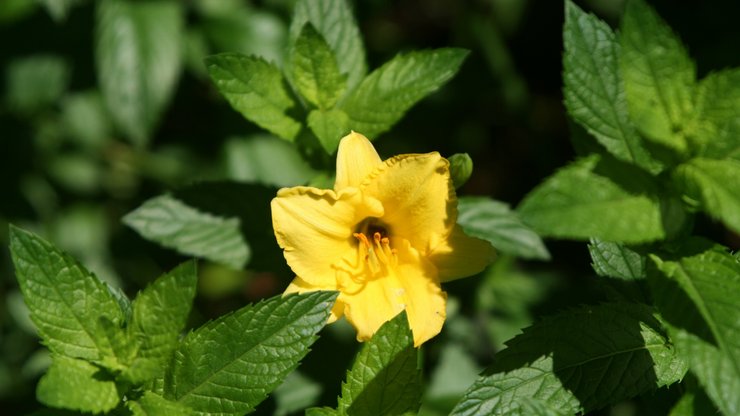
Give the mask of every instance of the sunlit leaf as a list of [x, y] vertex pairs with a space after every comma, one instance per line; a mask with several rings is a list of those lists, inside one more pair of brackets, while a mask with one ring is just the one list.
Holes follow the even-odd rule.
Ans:
[[100, 88], [108, 109], [116, 125], [135, 145], [144, 146], [148, 141], [174, 91], [181, 69], [184, 18], [180, 3], [175, 1], [159, 0], [142, 2], [118, 0], [102, 0], [97, 3], [95, 40], [95, 58]]
[[188, 335], [181, 343], [176, 352], [170, 373], [165, 378], [165, 397], [192, 408], [198, 413], [213, 414], [243, 414], [250, 411], [278, 386], [308, 352], [311, 344], [316, 340], [318, 331], [326, 324], [336, 293], [332, 292], [313, 292], [303, 295], [277, 296], [254, 305], [250, 305], [208, 323]]

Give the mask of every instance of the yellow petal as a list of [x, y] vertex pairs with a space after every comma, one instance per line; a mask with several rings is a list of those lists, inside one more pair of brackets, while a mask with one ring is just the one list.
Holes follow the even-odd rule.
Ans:
[[339, 193], [329, 190], [321, 190], [309, 187], [282, 188], [271, 202], [273, 226], [278, 243], [283, 250], [288, 264], [295, 273], [310, 284], [323, 287], [330, 287], [336, 283], [335, 272], [331, 265], [342, 258], [356, 252], [356, 240], [352, 235], [357, 224], [368, 216], [382, 216], [383, 209], [377, 200], [366, 198], [355, 188], [347, 188]]
[[[283, 295], [287, 295], [293, 293], [303, 293], [321, 290], [337, 290], [336, 286], [324, 286], [312, 285], [299, 277], [297, 275], [284, 292]], [[338, 319], [344, 315], [344, 303], [339, 299], [337, 299], [332, 308], [328, 322], [329, 323], [335, 322]]]
[[348, 320], [357, 330], [357, 339], [361, 341], [368, 340], [386, 322], [405, 309], [414, 338], [414, 343], [416, 347], [440, 332], [445, 319], [446, 294], [440, 288], [434, 266], [420, 255], [408, 242], [404, 241], [397, 248], [399, 263], [388, 275], [367, 281], [361, 291], [353, 293], [342, 293], [339, 297], [345, 304], [345, 315]]
[[430, 251], [429, 260], [436, 266], [441, 281], [448, 281], [473, 275], [480, 272], [494, 260], [496, 256], [496, 252], [489, 242], [473, 237], [467, 236], [459, 225], [455, 225], [451, 234], [446, 238], [441, 238], [436, 246]]
[[450, 180], [448, 161], [436, 152], [425, 154], [410, 154], [397, 156], [387, 160], [367, 177], [361, 186], [362, 192], [380, 200], [384, 207], [385, 215], [380, 219], [391, 228], [388, 234], [408, 240], [423, 255], [427, 255], [433, 235], [447, 236], [455, 223], [457, 214], [455, 193]]
[[338, 149], [336, 164], [336, 177], [334, 189], [338, 191], [347, 187], [358, 187], [365, 177], [382, 163], [381, 159], [370, 141], [364, 136], [353, 131], [348, 135], [341, 139]]

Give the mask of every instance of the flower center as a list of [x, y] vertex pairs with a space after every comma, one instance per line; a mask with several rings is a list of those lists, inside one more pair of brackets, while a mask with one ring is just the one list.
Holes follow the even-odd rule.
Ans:
[[358, 253], [359, 263], [364, 263], [366, 269], [373, 278], [379, 273], [387, 270], [388, 267], [393, 267], [397, 264], [396, 251], [390, 247], [389, 231], [389, 227], [377, 218], [373, 217], [369, 217], [357, 224], [356, 231], [353, 235], [357, 240]]
[[390, 270], [396, 267], [398, 262], [396, 249], [391, 248], [389, 228], [377, 218], [369, 217], [358, 223], [353, 234], [356, 240], [357, 251], [354, 259], [345, 258], [335, 266], [338, 272], [338, 282], [345, 287], [364, 284], [368, 280], [388, 274]]

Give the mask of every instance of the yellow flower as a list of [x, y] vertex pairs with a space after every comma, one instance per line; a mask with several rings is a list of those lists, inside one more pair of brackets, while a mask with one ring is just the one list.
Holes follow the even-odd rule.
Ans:
[[341, 140], [337, 156], [336, 179], [333, 191], [301, 186], [281, 189], [271, 203], [274, 232], [290, 268], [298, 275], [284, 293], [324, 290], [336, 290], [340, 292], [332, 311], [330, 323], [344, 315], [356, 329], [358, 341], [367, 340], [386, 322], [405, 309], [416, 347], [439, 333], [445, 319], [446, 293], [439, 288], [441, 282], [471, 275], [480, 271], [491, 261], [495, 252], [488, 242], [467, 236], [456, 223], [457, 202], [450, 178], [448, 161], [435, 152], [426, 154], [404, 154], [382, 161], [369, 140], [360, 134], [353, 132]]

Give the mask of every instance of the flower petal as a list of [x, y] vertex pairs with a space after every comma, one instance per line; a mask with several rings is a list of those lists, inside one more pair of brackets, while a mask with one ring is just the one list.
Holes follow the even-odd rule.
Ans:
[[425, 154], [414, 154], [400, 155], [387, 160], [367, 177], [360, 188], [364, 193], [380, 200], [385, 209], [385, 215], [380, 219], [390, 227], [390, 234], [407, 240], [425, 256], [428, 252], [434, 235], [447, 237], [456, 221], [457, 214], [455, 193], [451, 183], [449, 171], [449, 162], [438, 154], [437, 152]]
[[367, 281], [362, 290], [355, 293], [342, 293], [339, 297], [345, 304], [345, 315], [348, 320], [357, 330], [357, 339], [361, 341], [368, 340], [386, 322], [405, 309], [414, 338], [414, 343], [416, 347], [440, 332], [446, 316], [446, 295], [440, 288], [434, 266], [420, 255], [406, 240], [397, 249], [399, 265], [387, 275], [380, 278]]
[[448, 237], [439, 241], [430, 252], [429, 259], [436, 267], [441, 281], [449, 281], [479, 273], [495, 259], [496, 252], [489, 242], [466, 235], [459, 225], [455, 225], [452, 232]]
[[271, 202], [273, 226], [277, 240], [291, 269], [304, 280], [312, 285], [324, 287], [336, 287], [335, 271], [331, 266], [342, 258], [355, 252], [355, 239], [352, 235], [356, 224], [368, 216], [382, 216], [383, 209], [379, 202], [370, 198], [365, 198], [357, 188], [347, 188], [338, 194], [331, 190], [321, 190], [309, 187], [282, 188]]
[[[284, 292], [283, 295], [287, 295], [293, 293], [303, 293], [321, 290], [337, 290], [336, 285], [332, 286], [323, 286], [313, 285], [300, 278], [297, 275]], [[344, 303], [337, 298], [333, 306], [327, 323], [331, 323], [342, 317], [344, 313]]]
[[336, 164], [336, 178], [334, 188], [336, 192], [349, 186], [354, 187], [358, 187], [369, 173], [383, 163], [370, 141], [364, 136], [353, 131], [348, 135], [341, 139], [338, 150]]

